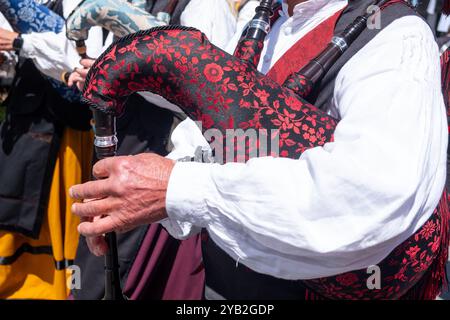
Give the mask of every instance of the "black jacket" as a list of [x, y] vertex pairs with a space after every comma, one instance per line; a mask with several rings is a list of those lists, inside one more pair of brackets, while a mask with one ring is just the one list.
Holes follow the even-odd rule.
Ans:
[[89, 130], [91, 114], [89, 109], [79, 103], [71, 103], [61, 98], [46, 79], [41, 75], [30, 60], [26, 60], [19, 63], [12, 88], [5, 103], [7, 108], [5, 121], [0, 126], [0, 229], [18, 232], [33, 238], [38, 237], [42, 219], [42, 215], [46, 208], [53, 170], [63, 130], [65, 126], [80, 130]]
[[[81, 130], [90, 130], [91, 112], [86, 105], [68, 103], [61, 98], [40, 74], [31, 61], [26, 61], [18, 68], [13, 87], [6, 102], [7, 108], [6, 119], [0, 126], [0, 230], [19, 232], [29, 237], [35, 238], [39, 236], [43, 218], [46, 212], [54, 167], [63, 131], [66, 126]], [[119, 142], [118, 155], [126, 155], [152, 151], [162, 155], [167, 154], [166, 147], [173, 120], [171, 112], [151, 105], [138, 95], [132, 95], [127, 102], [127, 110], [123, 116], [117, 120], [117, 126]], [[75, 264], [83, 268], [82, 283], [87, 290], [77, 290], [72, 294], [78, 299], [98, 299], [102, 297], [104, 288], [103, 269], [103, 259], [91, 255], [82, 236], [79, 244]], [[118, 235], [122, 282], [125, 280], [132, 262], [138, 251], [140, 243], [147, 231], [148, 226], [142, 226], [130, 232]]]

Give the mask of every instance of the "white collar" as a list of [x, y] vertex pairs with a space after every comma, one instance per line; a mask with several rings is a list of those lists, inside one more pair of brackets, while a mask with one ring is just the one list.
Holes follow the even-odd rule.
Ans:
[[288, 6], [285, 0], [283, 0], [282, 5], [281, 15], [288, 19], [288, 23], [292, 27], [300, 28], [307, 22], [312, 20], [318, 16], [320, 16], [324, 13], [329, 11], [331, 7], [335, 7], [340, 5], [344, 6], [344, 2], [346, 4], [349, 2], [346, 0], [308, 0], [304, 2], [297, 4], [294, 8], [292, 17], [289, 17], [288, 10]]

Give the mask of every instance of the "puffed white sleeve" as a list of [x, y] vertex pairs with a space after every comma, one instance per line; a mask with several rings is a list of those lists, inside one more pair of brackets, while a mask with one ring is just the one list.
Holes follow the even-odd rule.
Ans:
[[[74, 41], [67, 40], [65, 29], [59, 33], [50, 32], [23, 34], [22, 37], [24, 41], [20, 54], [22, 57], [32, 59], [37, 69], [46, 75], [57, 80], [61, 80], [61, 75], [65, 72], [69, 72], [77, 67], [81, 67], [79, 63], [80, 57], [76, 50]], [[93, 27], [89, 32], [89, 36], [86, 43], [88, 57], [96, 58], [101, 54], [103, 45], [102, 35], [102, 31], [100, 27]]]
[[183, 12], [180, 18], [180, 21], [182, 25], [196, 28], [203, 32], [212, 43], [220, 48], [224, 49], [228, 42], [235, 33], [237, 20], [232, 11], [230, 6], [226, 0], [191, 0]]

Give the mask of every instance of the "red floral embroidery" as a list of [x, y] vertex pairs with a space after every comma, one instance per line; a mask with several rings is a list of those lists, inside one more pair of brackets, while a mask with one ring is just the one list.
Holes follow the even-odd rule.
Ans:
[[354, 283], [358, 281], [358, 277], [356, 274], [352, 273], [345, 273], [347, 274], [343, 274], [336, 277], [336, 281], [340, 284], [344, 286], [350, 286], [354, 284]]
[[313, 87], [313, 83], [302, 75], [298, 73], [294, 73], [286, 79], [283, 85], [284, 86], [290, 89], [294, 92], [301, 97], [306, 98], [312, 91]]
[[[244, 61], [245, 62], [250, 63], [255, 67], [257, 67], [258, 62], [260, 59], [260, 55], [262, 49], [265, 43], [261, 40], [247, 40], [245, 41], [240, 41], [234, 53], [234, 57], [236, 57]], [[257, 51], [259, 54], [256, 54]]]
[[420, 233], [421, 236], [426, 240], [428, 240], [433, 234], [436, 230], [436, 224], [432, 221], [428, 221], [423, 227]]
[[288, 96], [285, 101], [288, 106], [292, 108], [291, 109], [295, 111], [299, 111], [301, 110], [302, 104], [299, 100], [292, 96]]
[[206, 114], [203, 114], [201, 119], [203, 127], [205, 127], [207, 129], [211, 128], [214, 124], [214, 122], [210, 115]]
[[415, 247], [410, 247], [406, 252], [406, 253], [411, 259], [415, 259], [416, 256], [419, 251], [420, 253], [420, 248], [417, 246], [413, 246]]
[[211, 64], [206, 65], [204, 70], [204, 74], [207, 80], [213, 83], [215, 83], [221, 80], [222, 80], [223, 74], [223, 72], [222, 67], [215, 63], [211, 63]]
[[[437, 257], [440, 246], [441, 240], [444, 235], [445, 230], [441, 230], [440, 219], [446, 219], [445, 213], [436, 209], [430, 219], [413, 235], [399, 246], [386, 258], [377, 265], [381, 271], [381, 289], [369, 289], [366, 282], [370, 276], [365, 269], [350, 272], [332, 277], [303, 281], [304, 284], [317, 294], [328, 299], [398, 299], [402, 297], [421, 280], [425, 273], [429, 271], [430, 267]], [[447, 208], [447, 203], [444, 195], [441, 201], [442, 206]]]

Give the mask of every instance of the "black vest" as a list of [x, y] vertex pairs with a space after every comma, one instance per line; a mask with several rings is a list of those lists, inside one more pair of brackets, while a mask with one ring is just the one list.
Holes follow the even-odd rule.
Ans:
[[[294, 300], [305, 299], [305, 287], [302, 281], [289, 281], [258, 273], [251, 270], [243, 265], [238, 263], [216, 245], [210, 237], [205, 236], [202, 245], [202, 251], [206, 278], [205, 299], [251, 300], [260, 300], [264, 299], [273, 300], [285, 299]], [[331, 101], [333, 96], [335, 80], [339, 71], [356, 53], [378, 34], [379, 30], [372, 30], [366, 29], [330, 70], [316, 87], [309, 100], [314, 104], [322, 109], [326, 110]], [[350, 1], [349, 5], [340, 18], [336, 26], [335, 33], [339, 33], [367, 8], [374, 1], [370, 0]], [[395, 4], [383, 10], [381, 17], [382, 29], [397, 19], [409, 15], [418, 15], [413, 9], [403, 4]], [[203, 235], [207, 235], [205, 230]]]
[[[16, 67], [16, 74], [5, 104], [7, 106], [6, 119], [0, 126], [0, 230], [19, 232], [33, 238], [38, 238], [44, 211], [46, 209], [54, 165], [65, 125], [78, 130], [89, 130], [91, 114], [89, 109], [76, 102], [72, 103], [64, 99], [60, 95], [36, 68], [31, 60], [20, 59]], [[49, 8], [62, 17], [62, 0], [55, 0], [45, 3]]]
[[71, 103], [63, 99], [40, 73], [29, 59], [19, 63], [14, 81], [6, 103], [7, 109], [5, 122], [0, 123], [0, 229], [17, 232], [33, 238], [38, 237], [43, 215], [46, 208], [53, 171], [61, 137], [65, 126], [81, 130], [87, 130], [91, 127], [89, 122], [91, 117], [89, 109], [79, 103]]

